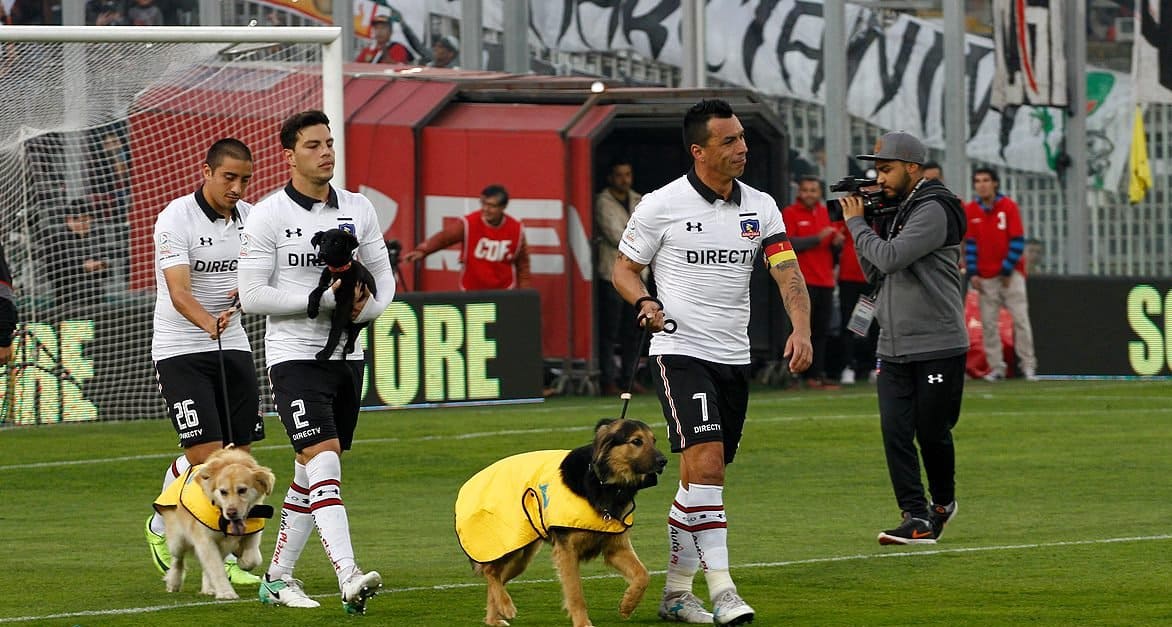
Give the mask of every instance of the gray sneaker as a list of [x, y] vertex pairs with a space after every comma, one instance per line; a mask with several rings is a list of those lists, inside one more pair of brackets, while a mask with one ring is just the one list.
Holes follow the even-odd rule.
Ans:
[[660, 618], [666, 621], [693, 624], [713, 624], [713, 614], [706, 610], [701, 600], [689, 591], [676, 591], [666, 592], [659, 607], [658, 614]]
[[751, 623], [754, 618], [754, 611], [737, 593], [735, 589], [729, 589], [719, 595], [713, 602], [713, 622], [717, 625], [741, 625]]

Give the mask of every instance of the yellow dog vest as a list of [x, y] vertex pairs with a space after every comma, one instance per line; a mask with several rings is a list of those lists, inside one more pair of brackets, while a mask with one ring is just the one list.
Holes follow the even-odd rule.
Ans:
[[[189, 468], [185, 473], [170, 484], [153, 503], [155, 509], [160, 512], [165, 508], [181, 506], [208, 528], [230, 535], [238, 535], [228, 533], [227, 519], [223, 518], [221, 509], [214, 505], [195, 479], [202, 464]], [[267, 519], [273, 515], [272, 506], [260, 505], [253, 507], [245, 521], [245, 531], [242, 535], [251, 535], [264, 529]]]
[[547, 450], [520, 454], [500, 460], [474, 475], [460, 489], [455, 506], [455, 520], [457, 536], [465, 553], [476, 562], [491, 562], [540, 538], [547, 539], [551, 527], [562, 527], [610, 533], [622, 533], [634, 523], [632, 512], [625, 512], [620, 519], [599, 514], [586, 499], [576, 494], [565, 485], [561, 478], [560, 465], [570, 450]]

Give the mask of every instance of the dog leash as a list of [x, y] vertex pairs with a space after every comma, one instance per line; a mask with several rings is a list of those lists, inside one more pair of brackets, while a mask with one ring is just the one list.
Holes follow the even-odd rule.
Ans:
[[[224, 412], [222, 416], [222, 425], [227, 438], [226, 446], [231, 447], [235, 445], [234, 436], [232, 429], [232, 420], [230, 402], [226, 377], [226, 369], [223, 355], [222, 340], [221, 341], [222, 333], [218, 329], [217, 336], [217, 352], [221, 390], [224, 402]], [[228, 310], [234, 313], [239, 310], [241, 305], [237, 294]]]
[[[632, 372], [625, 391], [619, 395], [623, 402], [620, 420], [625, 418], [631, 398], [638, 368], [632, 368]], [[650, 334], [649, 327], [645, 324], [640, 325], [642, 330], [636, 349], [636, 360], [641, 353], [643, 345], [647, 340]], [[644, 301], [651, 301], [657, 304], [662, 312], [663, 308], [662, 302], [652, 296], [643, 296], [636, 300], [634, 307], [639, 308]], [[663, 331], [669, 334], [673, 334], [679, 326], [674, 319], [665, 319]], [[643, 321], [643, 315], [637, 316], [637, 324]]]

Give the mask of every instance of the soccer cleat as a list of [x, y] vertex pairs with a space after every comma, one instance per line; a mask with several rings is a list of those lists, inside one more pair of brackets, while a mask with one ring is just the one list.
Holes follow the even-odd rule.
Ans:
[[905, 514], [903, 522], [896, 528], [881, 532], [878, 536], [879, 543], [883, 545], [905, 544], [934, 544], [938, 534], [929, 520], [909, 516]]
[[1039, 378], [1035, 370], [1031, 369], [1024, 369], [1023, 375], [1026, 380], [1030, 382], [1035, 382], [1039, 380]]
[[227, 562], [225, 565], [225, 570], [231, 584], [235, 586], [247, 586], [256, 585], [261, 582], [261, 578], [243, 569], [235, 562]]
[[713, 614], [706, 610], [701, 600], [689, 591], [674, 591], [670, 592], [666, 591], [658, 611], [659, 617], [666, 621], [694, 624], [713, 624]]
[[367, 599], [377, 594], [382, 585], [381, 575], [376, 571], [371, 571], [364, 574], [360, 571], [356, 571], [341, 587], [341, 595], [343, 606], [348, 614], [365, 614], [366, 604]]
[[146, 539], [151, 552], [153, 562], [156, 567], [161, 573], [165, 574], [169, 568], [171, 558], [165, 537], [154, 533], [151, 529], [150, 525], [153, 518], [153, 514], [146, 520], [145, 535]]
[[261, 581], [258, 593], [260, 601], [264, 604], [269, 605], [285, 606], [295, 608], [314, 608], [319, 607], [320, 603], [314, 600], [304, 593], [301, 580], [294, 579], [291, 575], [286, 574], [273, 581], [268, 580], [267, 574]]
[[730, 588], [717, 596], [713, 601], [713, 623], [717, 625], [741, 625], [751, 623], [754, 618], [754, 610], [739, 596], [734, 588]]
[[929, 509], [929, 520], [938, 540], [941, 535], [944, 527], [955, 515], [957, 511], [957, 504], [954, 499], [950, 504], [946, 506], [932, 503]]
[[1004, 374], [994, 371], [992, 371], [982, 377], [985, 381], [990, 382], [998, 382], [1004, 379]]

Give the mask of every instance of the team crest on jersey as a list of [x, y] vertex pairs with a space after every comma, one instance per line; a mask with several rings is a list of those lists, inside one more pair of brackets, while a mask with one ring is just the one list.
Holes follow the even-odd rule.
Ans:
[[337, 228], [342, 231], [346, 232], [352, 235], [356, 235], [356, 227], [354, 223], [339, 223]]
[[757, 238], [761, 235], [759, 219], [742, 219], [740, 225], [742, 230], [741, 237], [749, 240], [753, 240]]

